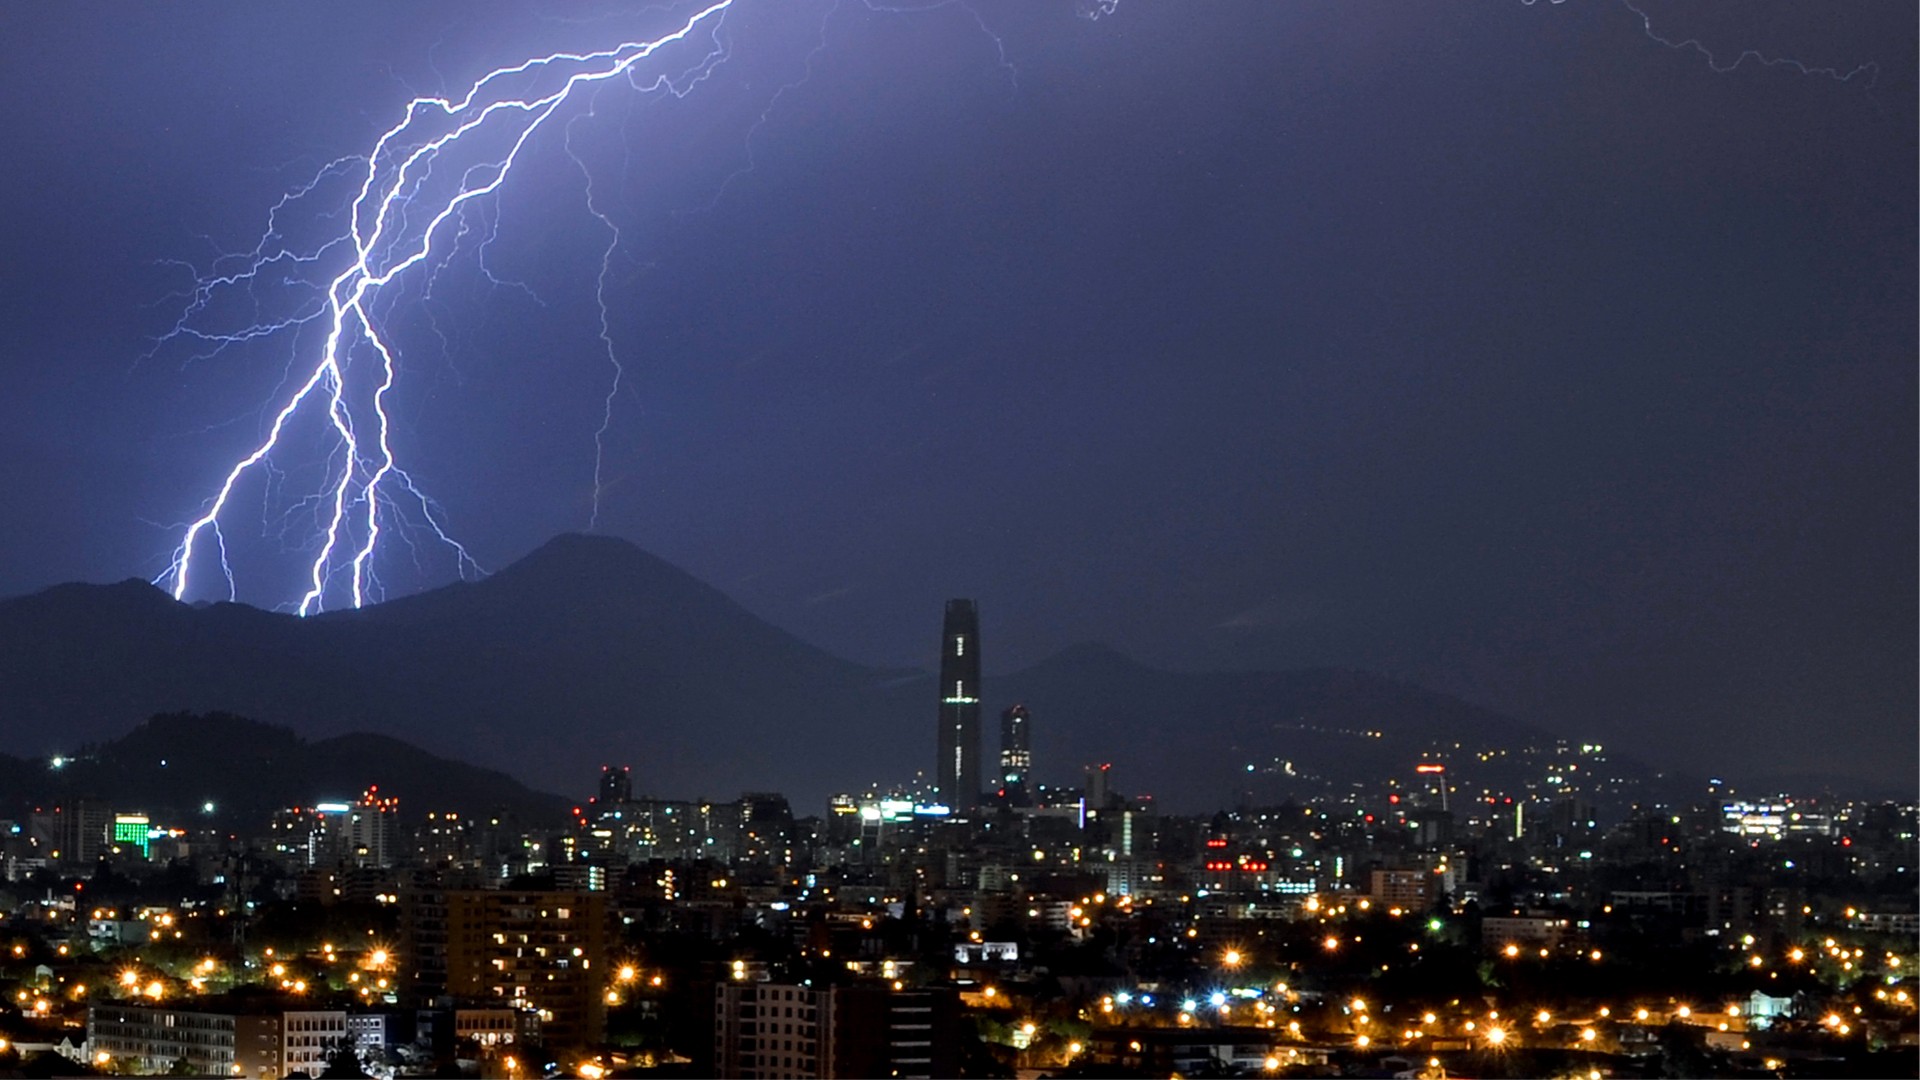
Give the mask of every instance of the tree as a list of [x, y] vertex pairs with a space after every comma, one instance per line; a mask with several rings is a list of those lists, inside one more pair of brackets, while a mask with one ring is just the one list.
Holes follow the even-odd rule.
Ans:
[[369, 1074], [364, 1071], [356, 1052], [351, 1045], [341, 1045], [329, 1053], [328, 1065], [321, 1075], [321, 1080], [369, 1080]]

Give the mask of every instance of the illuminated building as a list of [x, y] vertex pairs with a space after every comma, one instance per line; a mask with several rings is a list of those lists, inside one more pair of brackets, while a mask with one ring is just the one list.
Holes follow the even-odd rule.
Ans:
[[201, 1002], [194, 1008], [111, 1004], [92, 1005], [88, 1010], [87, 1035], [90, 1050], [107, 1054], [117, 1066], [143, 1073], [165, 1073], [185, 1067], [187, 1075], [270, 1077], [319, 1074], [326, 1069], [331, 1052], [348, 1040], [348, 1014], [341, 1010], [280, 1011], [265, 1003], [226, 998]]
[[49, 857], [67, 864], [93, 864], [108, 849], [114, 822], [113, 810], [98, 799], [78, 798], [54, 807], [44, 829], [52, 849]]
[[741, 981], [716, 986], [714, 1012], [716, 1075], [746, 1078], [797, 1078], [851, 1076], [933, 1077], [960, 1075], [959, 1042], [961, 1035], [957, 993], [948, 989], [895, 989], [883, 982], [820, 987]]
[[1030, 714], [1025, 704], [1016, 704], [1003, 712], [1001, 716], [1000, 765], [1001, 781], [1009, 798], [1018, 804], [1025, 801], [1027, 780], [1031, 769], [1030, 728]]
[[1759, 803], [1740, 801], [1727, 803], [1721, 808], [1723, 831], [1748, 838], [1778, 839], [1788, 835], [1813, 836], [1831, 836], [1837, 832], [1830, 813], [1798, 806], [1792, 798]]
[[291, 1076], [297, 1073], [309, 1076], [319, 1076], [329, 1068], [331, 1054], [350, 1041], [347, 1012], [340, 1010], [307, 1010], [283, 1013], [281, 1026], [283, 1075]]
[[740, 800], [740, 857], [750, 862], [782, 866], [792, 861], [794, 819], [787, 798], [777, 793], [750, 793], [744, 793]]
[[543, 1040], [552, 1047], [597, 1044], [604, 1036], [610, 912], [606, 893], [578, 891], [444, 890], [402, 890], [402, 976], [421, 997], [451, 996], [462, 1001], [484, 1001], [538, 1016]]
[[113, 844], [120, 850], [137, 849], [143, 857], [150, 855], [150, 834], [152, 830], [150, 819], [144, 814], [115, 814], [112, 835]]
[[[645, 797], [612, 804], [596, 803], [590, 815], [583, 811], [577, 820], [579, 849], [590, 857], [628, 863], [660, 859], [677, 860], [707, 858], [729, 863], [742, 856], [744, 847], [785, 855], [784, 844], [777, 849], [765, 842], [771, 805], [763, 805], [757, 832], [748, 838], [746, 820], [751, 811], [750, 798], [724, 803], [671, 800]], [[791, 831], [791, 811], [787, 811], [787, 831]]]
[[969, 599], [952, 599], [946, 603], [942, 638], [939, 683], [940, 700], [937, 743], [938, 753], [935, 775], [939, 798], [959, 812], [977, 808], [982, 787], [978, 773], [980, 730], [980, 657], [977, 606]]
[[398, 812], [398, 799], [393, 797], [380, 798], [377, 785], [370, 787], [353, 807], [346, 821], [348, 849], [355, 866], [384, 867], [393, 865], [398, 852], [395, 835]]
[[1435, 875], [1421, 868], [1383, 868], [1370, 871], [1370, 886], [1367, 894], [1374, 902], [1386, 907], [1398, 907], [1417, 912], [1426, 910], [1430, 902], [1430, 884]]
[[353, 808], [346, 802], [322, 802], [309, 807], [292, 807], [275, 812], [270, 826], [272, 851], [295, 867], [331, 866], [343, 861], [348, 847], [348, 825]]
[[839, 793], [830, 796], [826, 840], [833, 845], [846, 845], [859, 838], [861, 830], [861, 810], [858, 800], [851, 794]]

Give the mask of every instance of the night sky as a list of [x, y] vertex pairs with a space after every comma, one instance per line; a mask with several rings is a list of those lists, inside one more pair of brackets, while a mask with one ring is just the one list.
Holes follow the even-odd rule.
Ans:
[[[684, 98], [608, 87], [543, 134], [436, 280], [396, 293], [386, 316], [404, 350], [394, 441], [476, 558], [495, 568], [590, 520], [595, 430], [608, 377], [593, 292], [608, 234], [583, 193], [622, 233], [606, 274], [611, 334], [629, 373], [609, 430], [599, 531], [630, 538], [814, 644], [867, 663], [931, 667], [945, 598], [978, 598], [989, 678], [1089, 639], [1177, 668], [1351, 666], [1400, 677], [1663, 762], [1748, 775], [1826, 770], [1911, 786], [1916, 756], [1916, 14], [1912, 3], [1646, 5], [1655, 41], [1634, 10], [1613, 0], [1460, 4], [1127, 1], [1092, 22], [1069, 0], [988, 0], [912, 14], [876, 12], [857, 0], [740, 0], [724, 28], [732, 57]], [[294, 352], [283, 339], [212, 352], [166, 334], [198, 267], [255, 243], [274, 201], [332, 159], [365, 151], [415, 94], [462, 88], [489, 69], [553, 49], [591, 49], [667, 26], [659, 5], [462, 3], [6, 4], [0, 16], [0, 594], [161, 573], [180, 528], [257, 436]], [[266, 526], [258, 486], [228, 529], [243, 600], [269, 607], [288, 599], [305, 536]], [[444, 551], [393, 547], [382, 572], [395, 593], [452, 580]], [[289, 456], [273, 511], [285, 511], [314, 464]], [[1743, 49], [1832, 72], [1740, 62]]]

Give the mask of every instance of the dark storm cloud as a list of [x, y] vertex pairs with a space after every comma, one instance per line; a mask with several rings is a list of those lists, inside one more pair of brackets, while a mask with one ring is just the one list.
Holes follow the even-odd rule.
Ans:
[[[980, 4], [1018, 79], [957, 6], [910, 17], [844, 5], [808, 78], [781, 98], [750, 138], [773, 90], [806, 74], [823, 4], [741, 4], [733, 63], [684, 102], [605, 92], [576, 132], [581, 157], [626, 241], [611, 265], [613, 333], [630, 368], [618, 400], [601, 525], [726, 588], [773, 621], [841, 654], [883, 664], [927, 664], [938, 606], [948, 595], [980, 598], [991, 671], [1100, 638], [1149, 659], [1194, 666], [1339, 664], [1410, 677], [1571, 733], [1664, 747], [1697, 767], [1834, 768], [1909, 781], [1915, 751], [1914, 13], [1910, 4], [1647, 9], [1674, 40], [1697, 36], [1721, 56], [1750, 48], [1879, 76], [1844, 83], [1751, 64], [1715, 75], [1699, 55], [1652, 42], [1624, 5], [1123, 4], [1108, 18], [1075, 18], [1074, 4]], [[0, 592], [152, 571], [279, 379], [288, 354], [265, 349], [190, 362], [176, 351], [136, 365], [183, 281], [169, 261], [250, 245], [267, 207], [319, 163], [364, 148], [410, 93], [459, 85], [490, 65], [627, 28], [637, 17], [617, 8], [531, 14], [514, 5], [64, 6], [0, 14]], [[582, 527], [591, 496], [591, 434], [605, 392], [592, 295], [604, 233], [582, 201], [579, 170], [549, 139], [492, 210], [501, 230], [488, 265], [529, 288], [482, 286], [469, 260], [408, 323], [413, 378], [400, 434], [460, 535], [497, 567], [561, 529]]]

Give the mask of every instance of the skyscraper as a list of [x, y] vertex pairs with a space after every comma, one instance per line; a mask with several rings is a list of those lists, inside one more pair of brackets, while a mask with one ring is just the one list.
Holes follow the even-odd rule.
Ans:
[[598, 802], [603, 810], [611, 807], [615, 804], [627, 802], [632, 799], [631, 767], [603, 765], [599, 783]]
[[345, 823], [348, 855], [356, 866], [392, 867], [399, 855], [396, 837], [398, 798], [378, 796], [378, 785], [371, 785], [352, 807]]
[[938, 758], [935, 774], [939, 798], [958, 811], [976, 808], [982, 788], [978, 771], [980, 732], [980, 662], [977, 606], [972, 600], [952, 599], [946, 604], [942, 639], [939, 684]]
[[1017, 804], [1024, 804], [1028, 776], [1031, 766], [1029, 712], [1025, 704], [1016, 704], [1003, 712], [1001, 716], [1000, 763], [1000, 780], [1009, 798]]

